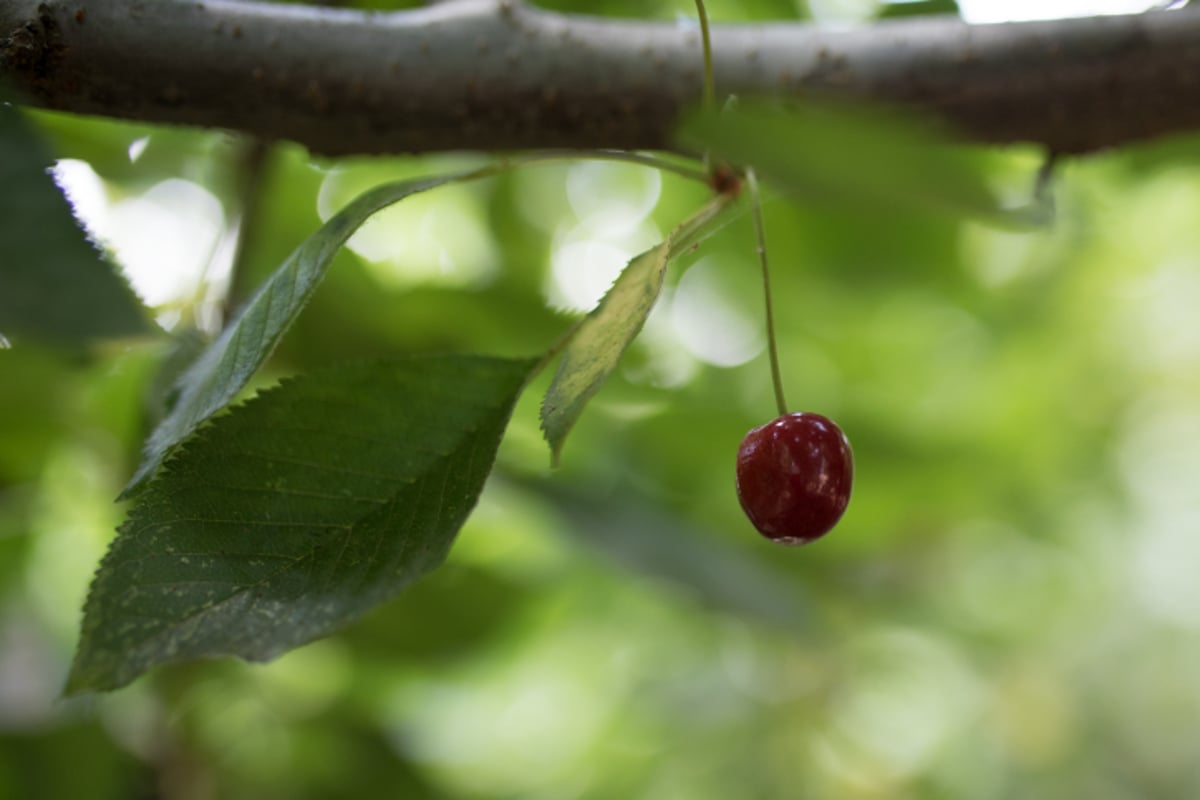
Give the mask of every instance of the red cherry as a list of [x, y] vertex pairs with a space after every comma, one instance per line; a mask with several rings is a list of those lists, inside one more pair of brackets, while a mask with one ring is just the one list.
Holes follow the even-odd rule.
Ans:
[[814, 541], [832, 529], [844, 513], [849, 501], [853, 476], [853, 457], [849, 441], [839, 427], [826, 417], [813, 413], [790, 413], [746, 433], [738, 452], [736, 474], [738, 498], [749, 519], [764, 536], [780, 544], [799, 545]]

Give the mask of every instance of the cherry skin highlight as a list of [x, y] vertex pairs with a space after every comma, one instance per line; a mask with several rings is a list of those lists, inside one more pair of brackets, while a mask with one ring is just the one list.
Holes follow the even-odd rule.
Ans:
[[820, 414], [798, 412], [785, 415], [746, 433], [738, 452], [736, 471], [737, 494], [747, 516], [762, 535], [780, 544], [803, 545], [820, 538], [835, 526], [848, 505], [853, 477], [853, 455], [848, 439], [835, 423]]

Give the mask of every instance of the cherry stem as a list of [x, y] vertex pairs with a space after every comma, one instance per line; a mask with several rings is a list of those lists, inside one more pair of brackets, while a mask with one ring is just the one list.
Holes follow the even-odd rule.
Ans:
[[775, 397], [780, 416], [788, 415], [789, 411], [783, 388], [775, 329], [771, 286], [761, 200], [756, 176], [753, 168], [746, 168], [745, 172], [755, 232], [757, 250], [762, 274], [765, 302], [765, 316], [768, 351]]
[[703, 0], [695, 0], [702, 37], [704, 64], [704, 107], [706, 111], [711, 111], [715, 106], [715, 87], [711, 39], [708, 17]]

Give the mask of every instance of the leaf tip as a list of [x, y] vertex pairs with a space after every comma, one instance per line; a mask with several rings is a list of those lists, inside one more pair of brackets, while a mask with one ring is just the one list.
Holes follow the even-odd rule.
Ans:
[[568, 429], [563, 427], [558, 404], [551, 400], [551, 389], [544, 397], [540, 407], [539, 415], [542, 434], [550, 449], [551, 468], [556, 469], [561, 465], [561, 455]]
[[64, 700], [93, 695], [116, 688], [125, 684], [113, 682], [110, 675], [106, 680], [103, 668], [88, 662], [83, 640], [77, 646], [74, 660], [59, 695], [60, 700]]
[[59, 695], [59, 700], [66, 700], [94, 693], [94, 688], [90, 686], [86, 679], [78, 677], [74, 669], [69, 675]]
[[148, 456], [140, 465], [116, 498], [116, 502], [120, 502], [134, 499], [141, 493], [150, 477], [156, 472], [160, 462], [155, 458]]

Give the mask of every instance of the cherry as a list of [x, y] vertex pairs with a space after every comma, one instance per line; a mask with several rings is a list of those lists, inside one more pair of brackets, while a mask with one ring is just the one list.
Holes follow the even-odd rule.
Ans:
[[818, 539], [834, 527], [848, 506], [853, 476], [853, 458], [849, 440], [834, 422], [819, 414], [799, 412], [784, 415], [747, 433], [738, 451], [736, 470], [737, 493], [745, 513], [762, 535], [782, 545], [803, 545]]

